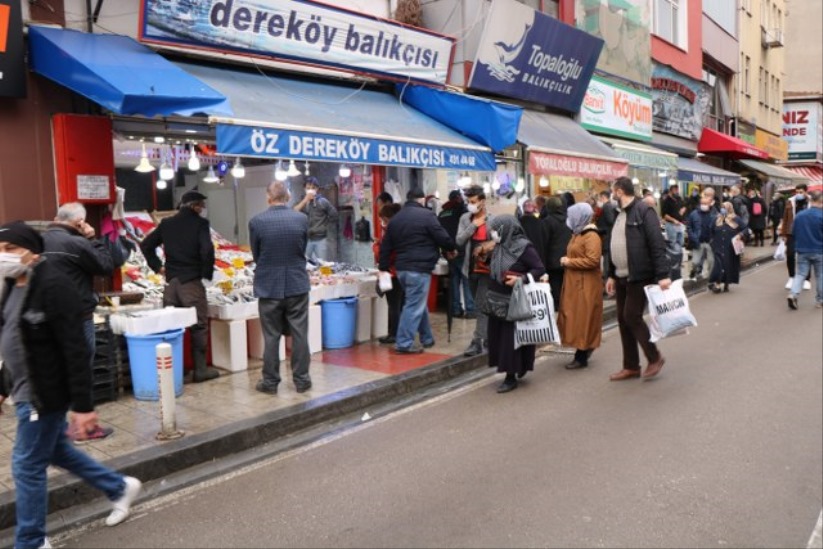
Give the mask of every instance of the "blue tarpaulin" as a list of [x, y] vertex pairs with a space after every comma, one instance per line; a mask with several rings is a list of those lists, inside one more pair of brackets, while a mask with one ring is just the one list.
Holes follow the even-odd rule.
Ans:
[[231, 109], [225, 96], [184, 71], [147, 47], [126, 36], [93, 34], [47, 27], [31, 26], [29, 30], [30, 54], [30, 65], [33, 71], [91, 100], [114, 113], [123, 115], [164, 116], [174, 115], [189, 116], [195, 114], [232, 114]]
[[515, 143], [523, 110], [521, 107], [458, 93], [416, 85], [403, 85], [397, 84], [397, 93], [403, 102], [470, 138], [489, 147], [496, 153]]

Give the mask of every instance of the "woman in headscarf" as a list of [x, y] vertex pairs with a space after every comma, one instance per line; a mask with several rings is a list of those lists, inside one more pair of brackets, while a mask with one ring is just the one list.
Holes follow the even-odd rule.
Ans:
[[588, 359], [601, 342], [603, 311], [603, 285], [600, 264], [602, 249], [602, 243], [596, 226], [593, 222], [593, 211], [589, 203], [576, 203], [567, 210], [567, 225], [573, 234], [569, 243], [566, 255], [559, 259], [565, 270], [564, 280], [561, 297], [561, 306], [557, 319], [562, 345], [576, 349], [573, 361], [565, 365], [566, 369], [585, 368], [588, 364]]
[[[742, 234], [747, 228], [742, 218], [736, 215], [731, 202], [723, 202], [715, 223], [712, 227], [711, 235], [711, 246], [715, 259], [708, 286], [709, 290], [716, 294], [729, 291], [729, 284], [739, 284], [740, 274], [740, 257], [734, 250], [735, 239], [742, 239]], [[724, 285], [722, 291], [718, 285], [722, 283]]]
[[[529, 241], [517, 219], [512, 215], [501, 215], [493, 218], [489, 224], [490, 234], [495, 247], [491, 250], [489, 291], [511, 295], [513, 286], [517, 280], [525, 277], [530, 273], [536, 281], [544, 274], [545, 269], [533, 244]], [[489, 315], [488, 323], [488, 354], [490, 367], [496, 367], [498, 372], [506, 374], [504, 381], [497, 387], [497, 392], [502, 393], [514, 390], [518, 384], [517, 380], [533, 369], [535, 354], [535, 346], [529, 345], [514, 349], [515, 323]]]

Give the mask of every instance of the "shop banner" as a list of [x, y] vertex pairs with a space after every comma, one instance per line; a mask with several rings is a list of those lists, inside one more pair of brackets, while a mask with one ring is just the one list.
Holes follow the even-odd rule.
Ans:
[[469, 83], [470, 88], [535, 102], [574, 113], [578, 112], [603, 44], [602, 40], [561, 22], [514, 0], [493, 0]]
[[536, 175], [557, 175], [609, 181], [628, 174], [628, 164], [619, 162], [541, 152], [529, 150], [529, 173]]
[[651, 35], [650, 37], [651, 3], [647, 0], [613, 0], [609, 2], [586, 0], [575, 0], [576, 27], [590, 34], [603, 39], [605, 43], [596, 67], [605, 72], [649, 87], [652, 70]]
[[[678, 169], [677, 176], [678, 181], [695, 183], [701, 185], [726, 186], [732, 186], [740, 183], [740, 177], [738, 176], [709, 173], [697, 172], [682, 169]], [[691, 187], [688, 192], [691, 193]]]
[[0, 0], [0, 97], [22, 98], [26, 96], [26, 74], [24, 56], [24, 45], [20, 3], [18, 0]]
[[677, 169], [677, 159], [676, 155], [660, 154], [656, 154], [650, 151], [648, 152], [632, 148], [626, 148], [615, 144], [614, 149], [615, 154], [628, 161], [631, 166], [642, 167], [671, 171]]
[[795, 102], [791, 103], [784, 103], [783, 112], [783, 137], [788, 143], [788, 160], [814, 160], [819, 162], [823, 161], [823, 105], [818, 102]]
[[391, 21], [310, 0], [223, 0], [219, 1], [181, 0], [174, 2], [167, 0], [142, 0], [140, 40], [149, 43], [255, 56], [325, 66], [397, 79], [446, 84], [455, 39], [423, 29], [405, 26]]
[[611, 82], [595, 75], [589, 84], [580, 113], [580, 124], [587, 129], [601, 133], [648, 141], [652, 139], [652, 99], [650, 95]]
[[711, 88], [707, 85], [680, 73], [668, 66], [655, 64], [653, 69], [652, 84], [653, 110], [653, 130], [663, 132], [694, 141], [699, 141], [702, 132], [704, 116], [708, 110], [711, 97]]
[[757, 129], [755, 135], [755, 146], [767, 152], [770, 158], [780, 161], [784, 161], [788, 159], [788, 143], [780, 137], [774, 135], [759, 129]]
[[372, 138], [224, 124], [216, 124], [217, 154], [232, 156], [243, 156], [278, 159], [312, 160], [347, 163], [402, 166], [433, 169], [450, 169], [474, 171], [496, 171], [494, 155], [487, 149], [471, 149], [431, 144], [403, 142]]
[[742, 120], [738, 120], [738, 125], [736, 137], [755, 147], [756, 139], [755, 140], [756, 127], [752, 124]]

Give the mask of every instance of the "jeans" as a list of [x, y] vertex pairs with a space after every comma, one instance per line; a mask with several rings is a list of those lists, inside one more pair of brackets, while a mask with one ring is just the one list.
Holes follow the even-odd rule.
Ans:
[[279, 370], [281, 358], [279, 351], [280, 339], [287, 326], [292, 339], [291, 365], [293, 381], [298, 388], [312, 382], [309, 375], [310, 355], [308, 339], [308, 325], [309, 293], [299, 295], [287, 297], [281, 300], [260, 298], [258, 302], [259, 315], [264, 338], [263, 377], [263, 384], [269, 388], [276, 387], [281, 381]]
[[313, 240], [312, 239], [308, 240], [306, 251], [306, 257], [309, 259], [319, 259], [328, 260], [327, 253], [328, 248], [327, 244], [327, 240], [324, 236], [324, 238]]
[[[463, 274], [462, 270], [463, 258], [450, 261], [449, 265], [450, 271], [449, 283], [451, 287], [452, 302], [450, 305], [453, 316], [459, 314], [465, 310], [466, 313], [473, 313], [475, 310], [474, 300], [468, 279]], [[465, 308], [461, 306], [461, 289], [463, 301]]]
[[112, 501], [121, 497], [125, 489], [125, 481], [122, 475], [105, 467], [74, 446], [66, 435], [67, 425], [65, 411], [41, 414], [36, 420], [32, 420], [33, 407], [28, 402], [20, 402], [15, 405], [18, 424], [12, 459], [12, 468], [16, 494], [16, 526], [14, 547], [19, 549], [36, 548], [43, 544], [46, 533], [46, 518], [48, 510], [47, 469], [50, 464], [68, 471], [102, 492]]
[[701, 242], [698, 248], [693, 250], [692, 259], [692, 272], [705, 278], [708, 277], [712, 270], [714, 265], [714, 255], [709, 242]]
[[669, 222], [665, 222], [665, 228], [668, 252], [673, 256], [678, 254], [682, 254], [682, 249], [684, 241], [684, 226], [681, 224], [676, 224]]
[[823, 254], [817, 253], [797, 253], [796, 256], [796, 273], [793, 279], [791, 293], [794, 297], [801, 293], [803, 283], [809, 275], [812, 269], [814, 270], [816, 285], [816, 303], [823, 303]]
[[410, 349], [414, 343], [416, 334], [419, 333], [421, 344], [428, 345], [434, 343], [427, 307], [427, 300], [431, 283], [431, 274], [427, 272], [398, 271], [397, 276], [405, 295], [405, 299], [399, 322], [396, 339], [396, 349]]

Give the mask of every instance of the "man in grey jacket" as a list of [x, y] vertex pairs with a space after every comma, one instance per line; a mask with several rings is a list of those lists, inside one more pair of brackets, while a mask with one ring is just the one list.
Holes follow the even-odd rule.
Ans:
[[[486, 198], [483, 188], [477, 185], [473, 185], [464, 191], [469, 211], [461, 216], [456, 239], [458, 248], [464, 248], [463, 274], [469, 281], [472, 294], [477, 304], [478, 294], [485, 294], [489, 279], [489, 271], [488, 264], [479, 257], [475, 252], [480, 245], [491, 240], [490, 232], [487, 228], [492, 216], [486, 209]], [[488, 319], [486, 315], [480, 312], [479, 306], [476, 310], [476, 324], [472, 339], [469, 346], [464, 352], [464, 356], [476, 356], [486, 351], [488, 335]]]
[[308, 177], [305, 184], [305, 196], [293, 209], [308, 215], [308, 243], [306, 251], [306, 258], [313, 259], [329, 260], [328, 247], [328, 239], [330, 227], [337, 222], [338, 212], [330, 202], [318, 193], [318, 184], [316, 178]]

